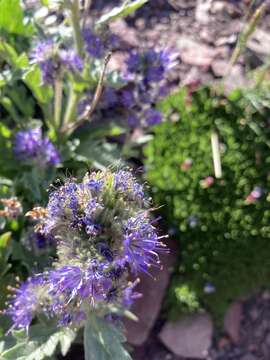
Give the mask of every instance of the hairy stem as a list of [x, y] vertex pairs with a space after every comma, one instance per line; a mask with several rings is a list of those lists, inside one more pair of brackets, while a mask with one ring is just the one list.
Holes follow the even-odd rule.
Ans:
[[105, 58], [103, 67], [96, 89], [92, 103], [87, 107], [85, 111], [79, 118], [76, 122], [64, 122], [64, 127], [62, 128], [62, 132], [69, 135], [76, 129], [80, 126], [87, 120], [89, 120], [97, 105], [101, 96], [103, 88], [103, 84], [107, 66], [111, 57], [111, 53], [109, 53]]
[[229, 64], [226, 71], [226, 76], [228, 75], [230, 71], [233, 66], [237, 61], [241, 53], [245, 47], [248, 40], [255, 30], [259, 21], [267, 8], [267, 4], [263, 3], [255, 12], [251, 18], [250, 21], [244, 28], [240, 35], [236, 46], [231, 57]]
[[56, 129], [60, 127], [61, 126], [61, 122], [62, 104], [62, 93], [63, 95], [62, 88], [62, 81], [60, 78], [56, 78], [55, 81], [54, 86], [55, 90], [54, 99], [54, 120]]
[[77, 52], [82, 57], [83, 43], [81, 31], [80, 24], [80, 17], [79, 4], [79, 0], [73, 0], [71, 7], [71, 22], [73, 30], [73, 34], [75, 45]]

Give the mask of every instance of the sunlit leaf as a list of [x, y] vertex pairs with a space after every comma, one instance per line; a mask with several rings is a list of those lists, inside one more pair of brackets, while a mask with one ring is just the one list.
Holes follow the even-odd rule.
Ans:
[[139, 0], [131, 1], [131, 0], [123, 3], [121, 6], [115, 7], [109, 12], [103, 15], [97, 22], [97, 26], [103, 25], [116, 20], [119, 18], [125, 17], [131, 14], [142, 6], [149, 1], [147, 0]]
[[0, 0], [0, 29], [4, 30], [8, 32], [26, 36], [31, 36], [33, 32], [33, 28], [31, 24], [25, 24], [24, 13], [19, 0]]

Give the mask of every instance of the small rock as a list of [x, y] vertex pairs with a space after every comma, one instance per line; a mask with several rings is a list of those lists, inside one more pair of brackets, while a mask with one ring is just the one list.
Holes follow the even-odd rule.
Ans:
[[211, 318], [206, 314], [197, 314], [195, 315], [186, 316], [179, 320], [175, 322], [167, 322], [164, 326], [159, 336], [160, 339], [175, 355], [190, 358], [206, 359], [205, 358], [211, 345], [213, 330], [213, 324]]
[[225, 87], [225, 91], [227, 95], [229, 93], [232, 91], [236, 88], [243, 87], [247, 87], [250, 83], [250, 82], [246, 77], [245, 79], [243, 66], [236, 64], [230, 70], [228, 75], [225, 79], [224, 83]]
[[258, 319], [260, 314], [258, 308], [254, 306], [250, 311], [249, 314], [252, 320], [255, 321]]
[[262, 295], [262, 299], [265, 300], [269, 300], [270, 298], [270, 292], [266, 290], [265, 290]]
[[230, 340], [226, 337], [221, 337], [223, 338], [220, 338], [217, 345], [219, 350], [220, 349], [227, 347], [230, 343]]
[[240, 360], [258, 360], [257, 357], [253, 356], [255, 355], [249, 354], [244, 355], [243, 358], [242, 356]]
[[219, 13], [224, 11], [226, 7], [226, 4], [222, 1], [215, 1], [212, 6], [211, 9], [211, 13], [214, 14]]
[[195, 13], [195, 17], [198, 22], [199, 23], [205, 25], [209, 23], [210, 21], [210, 17], [209, 12], [212, 6], [213, 0], [198, 0], [196, 9]]
[[140, 46], [140, 43], [137, 36], [138, 36], [137, 32], [132, 28], [128, 26], [126, 22], [122, 19], [118, 19], [110, 24], [110, 28], [111, 32], [119, 37], [121, 41], [127, 45], [129, 47], [136, 47]]
[[240, 334], [240, 328], [242, 316], [242, 304], [238, 302], [234, 302], [229, 308], [226, 314], [225, 313], [224, 324], [224, 328], [234, 342], [237, 343], [239, 342]]
[[248, 345], [248, 350], [253, 353], [257, 351], [258, 350], [258, 346], [257, 345], [252, 343], [253, 344]]
[[113, 53], [110, 60], [108, 64], [108, 70], [111, 71], [120, 70], [125, 71], [126, 67], [125, 60], [127, 59], [127, 55], [125, 52], [121, 51], [115, 51], [117, 52], [113, 52]]
[[226, 73], [226, 71], [228, 66], [228, 62], [223, 60], [215, 60], [211, 65], [212, 70], [215, 75], [215, 76], [219, 77], [223, 77]]
[[265, 342], [270, 348], [270, 333], [266, 336], [265, 341]]
[[205, 45], [199, 42], [198, 42], [186, 37], [180, 37], [177, 42], [177, 46], [180, 51], [181, 57], [182, 62], [187, 64], [205, 68], [208, 69], [211, 64], [217, 53], [216, 49], [210, 46]]
[[259, 28], [257, 28], [251, 36], [247, 42], [247, 48], [256, 53], [260, 55], [264, 55], [266, 56], [269, 54], [270, 50], [270, 34], [267, 32]]
[[218, 48], [218, 46], [228, 45], [232, 45], [236, 44], [237, 39], [237, 35], [234, 33], [235, 34], [231, 34], [227, 36], [222, 36], [218, 38], [215, 42], [215, 44]]

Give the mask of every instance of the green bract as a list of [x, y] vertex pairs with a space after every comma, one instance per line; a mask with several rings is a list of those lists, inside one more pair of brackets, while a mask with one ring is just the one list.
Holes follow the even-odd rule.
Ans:
[[[243, 93], [237, 91], [227, 97], [216, 94], [208, 88], [203, 88], [192, 94], [192, 98], [187, 96], [185, 91], [169, 96], [161, 106], [169, 121], [155, 127], [153, 139], [145, 150], [146, 158], [147, 179], [153, 188], [153, 196], [156, 204], [163, 205], [161, 211], [179, 241], [179, 263], [168, 300], [169, 311], [177, 311], [180, 304], [183, 310], [189, 303], [191, 297], [194, 310], [194, 292], [200, 301], [200, 305], [210, 309], [217, 317], [221, 315], [230, 301], [261, 285], [269, 284], [270, 220], [270, 205], [268, 193], [270, 152], [269, 143], [269, 100], [266, 93], [262, 94], [255, 92]], [[221, 179], [216, 179], [214, 174], [210, 134], [216, 130], [219, 135], [221, 158], [223, 174]], [[185, 292], [185, 301], [181, 302], [183, 285]], [[189, 288], [190, 296], [186, 294]]]

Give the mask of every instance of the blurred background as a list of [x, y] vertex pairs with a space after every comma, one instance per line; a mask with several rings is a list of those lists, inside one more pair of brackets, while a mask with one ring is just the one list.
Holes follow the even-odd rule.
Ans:
[[[84, 71], [78, 59], [67, 57], [72, 37], [64, 1], [0, 1], [0, 190], [2, 200], [0, 245], [1, 263], [1, 309], [8, 296], [7, 285], [14, 285], [18, 276], [23, 279], [33, 272], [48, 267], [54, 256], [54, 245], [40, 234], [33, 233], [34, 224], [23, 215], [35, 206], [45, 206], [48, 196], [46, 189], [58, 186], [68, 176], [80, 177], [88, 170], [103, 169], [108, 166], [130, 166], [141, 182], [147, 182], [147, 190], [153, 201], [156, 217], [161, 217], [157, 225], [160, 233], [169, 235], [166, 241], [171, 253], [161, 255], [162, 269], [151, 269], [151, 275], [143, 275], [137, 290], [144, 295], [131, 308], [140, 321], [125, 320], [128, 347], [134, 360], [185, 360], [189, 359], [228, 360], [270, 360], [270, 194], [269, 190], [270, 138], [270, 2], [257, 0], [150, 0], [132, 14], [108, 21], [105, 14], [125, 2], [114, 0], [79, 1], [79, 20], [83, 22], [84, 30], [80, 56], [86, 52]], [[32, 153], [24, 144], [23, 131], [43, 128], [42, 150]], [[58, 359], [84, 359], [81, 344], [74, 344], [68, 354]], [[49, 56], [39, 42], [53, 39], [55, 48]], [[103, 86], [96, 105], [90, 111], [89, 103], [94, 103], [101, 80]], [[4, 316], [0, 324], [4, 335], [8, 321]], [[111, 57], [104, 68], [105, 56]], [[104, 69], [105, 79], [99, 76]], [[46, 148], [48, 140], [53, 147]]]

